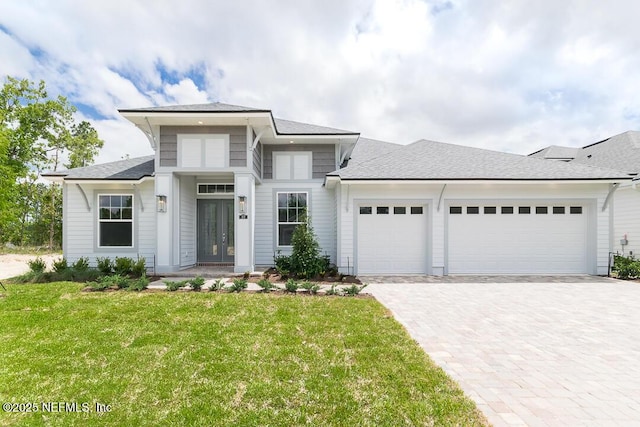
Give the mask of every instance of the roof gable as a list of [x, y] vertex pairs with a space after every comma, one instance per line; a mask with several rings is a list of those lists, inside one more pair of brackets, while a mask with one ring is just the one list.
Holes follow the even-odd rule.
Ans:
[[75, 179], [82, 180], [138, 180], [147, 176], [153, 176], [154, 172], [154, 156], [145, 156], [112, 162], [71, 169], [43, 174], [44, 177], [62, 177], [66, 180], [71, 180]]

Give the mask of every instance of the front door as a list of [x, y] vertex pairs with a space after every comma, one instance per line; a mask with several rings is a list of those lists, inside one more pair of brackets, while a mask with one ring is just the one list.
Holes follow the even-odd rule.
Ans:
[[199, 199], [197, 207], [198, 233], [198, 241], [197, 245], [198, 249], [197, 259], [199, 263], [213, 262], [230, 263], [234, 262], [235, 249], [234, 244], [234, 211], [233, 200], [229, 199]]

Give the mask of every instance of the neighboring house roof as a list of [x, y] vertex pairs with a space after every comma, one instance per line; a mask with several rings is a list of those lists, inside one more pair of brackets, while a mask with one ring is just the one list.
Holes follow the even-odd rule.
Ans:
[[532, 157], [557, 160], [569, 160], [574, 159], [577, 155], [580, 148], [578, 147], [566, 147], [562, 146], [552, 145], [529, 155]]
[[330, 174], [345, 180], [579, 180], [622, 179], [631, 178], [618, 171], [576, 164], [570, 164], [562, 162], [552, 162], [530, 157], [482, 149], [424, 140], [422, 140], [395, 150], [366, 162], [353, 164]]
[[269, 113], [272, 117], [278, 134], [283, 135], [359, 135], [359, 133], [351, 131], [286, 120], [273, 117], [271, 110], [249, 107], [240, 106], [215, 102], [216, 103], [182, 105], [178, 105], [124, 109], [117, 110], [122, 113], [143, 113], [147, 112], [152, 113]]
[[100, 164], [43, 174], [44, 177], [63, 177], [66, 181], [67, 179], [82, 180], [138, 180], [144, 177], [153, 176], [154, 172], [154, 155], [122, 160], [108, 163]]
[[570, 162], [618, 170], [634, 175], [640, 173], [640, 132], [636, 131], [628, 131], [623, 133], [592, 144], [587, 145], [581, 148], [577, 147], [572, 147], [550, 146], [529, 155], [531, 157], [535, 157], [549, 159], [570, 159]]

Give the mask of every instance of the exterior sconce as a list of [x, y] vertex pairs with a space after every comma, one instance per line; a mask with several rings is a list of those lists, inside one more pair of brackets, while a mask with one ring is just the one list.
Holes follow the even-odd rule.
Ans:
[[156, 196], [157, 206], [157, 212], [164, 213], [168, 212], [167, 211], [167, 196], [163, 195], [158, 195]]
[[246, 196], [238, 196], [238, 200], [239, 216], [240, 219], [247, 219], [247, 210], [246, 205], [247, 203]]

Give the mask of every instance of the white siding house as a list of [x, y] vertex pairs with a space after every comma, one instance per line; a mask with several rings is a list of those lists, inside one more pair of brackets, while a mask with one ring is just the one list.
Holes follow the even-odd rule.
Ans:
[[[291, 235], [305, 212], [309, 215], [322, 252], [346, 274], [607, 274], [610, 251], [640, 251], [640, 225], [634, 214], [640, 206], [640, 192], [635, 190], [629, 172], [616, 170], [609, 165], [579, 164], [580, 150], [559, 147], [524, 156], [422, 140], [406, 146], [367, 139], [354, 132], [273, 118], [271, 111], [216, 103], [121, 110], [121, 114], [147, 135], [155, 155], [48, 174], [47, 178], [64, 183], [63, 254], [71, 261], [86, 255], [94, 264], [97, 257], [143, 257], [158, 274], [183, 270], [198, 265], [231, 266], [239, 273], [273, 265], [274, 254], [291, 252]], [[623, 235], [628, 237], [628, 244], [619, 246]]]

